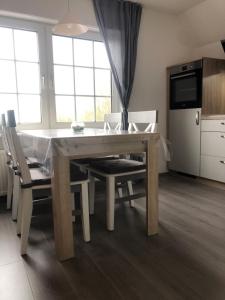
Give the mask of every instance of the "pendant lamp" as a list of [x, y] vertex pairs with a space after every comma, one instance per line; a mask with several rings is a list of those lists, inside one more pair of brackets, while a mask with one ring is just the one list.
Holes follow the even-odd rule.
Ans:
[[71, 11], [70, 8], [70, 4], [69, 0], [68, 1], [67, 11], [64, 17], [54, 26], [52, 30], [54, 34], [60, 35], [74, 37], [72, 36], [77, 36], [84, 33], [88, 31], [88, 27], [84, 25], [78, 23], [74, 15]]

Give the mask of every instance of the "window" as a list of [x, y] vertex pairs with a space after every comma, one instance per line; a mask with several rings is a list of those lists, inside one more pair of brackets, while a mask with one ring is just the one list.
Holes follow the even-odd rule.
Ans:
[[35, 31], [22, 30], [4, 27], [0, 27], [0, 40], [1, 44], [0, 51], [0, 113], [4, 113], [6, 110], [13, 109], [16, 113], [17, 122], [22, 123], [41, 123], [41, 98], [40, 75], [40, 68], [39, 53], [38, 36]]
[[[88, 35], [77, 38], [63, 37], [52, 35], [52, 25], [41, 23], [4, 17], [0, 17], [0, 114], [5, 112], [10, 109], [15, 110], [18, 129], [25, 129], [65, 128], [70, 126], [70, 122], [74, 121], [95, 122], [103, 121], [105, 114], [111, 112], [112, 97], [117, 100], [109, 63], [105, 47], [99, 34], [94, 32], [89, 32]], [[114, 105], [118, 101], [113, 101], [113, 110], [120, 110]]]
[[104, 44], [101, 42], [79, 39], [65, 37], [53, 36], [53, 53], [54, 75], [55, 96], [56, 114], [56, 122], [70, 122], [74, 120], [79, 121], [91, 122], [96, 121], [103, 121], [105, 113], [111, 113], [111, 72]]

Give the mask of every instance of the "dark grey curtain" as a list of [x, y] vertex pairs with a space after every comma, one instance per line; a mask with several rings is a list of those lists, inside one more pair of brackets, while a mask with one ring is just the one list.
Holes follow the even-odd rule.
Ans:
[[93, 0], [93, 3], [96, 17], [99, 28], [103, 36], [112, 71], [116, 86], [120, 97], [123, 110], [123, 128], [128, 129], [128, 108], [133, 85], [136, 64], [137, 48], [139, 30], [142, 11], [142, 6], [139, 4], [127, 1], [119, 0]]

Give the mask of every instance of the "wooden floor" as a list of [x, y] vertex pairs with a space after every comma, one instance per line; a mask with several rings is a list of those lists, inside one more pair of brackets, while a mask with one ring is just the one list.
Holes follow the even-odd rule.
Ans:
[[86, 245], [82, 239], [80, 220], [76, 223], [76, 258], [64, 263], [57, 262], [54, 252], [54, 248], [51, 219], [46, 217], [38, 217], [33, 220], [28, 255], [22, 259], [19, 254], [19, 240], [15, 233], [15, 225], [10, 218], [10, 213], [5, 210], [2, 203], [0, 217], [0, 300], [55, 299], [95, 300], [146, 299], [157, 300], [164, 299], [169, 300], [184, 299], [225, 300], [225, 191], [203, 185], [191, 179], [175, 175], [163, 175], [160, 179], [160, 231], [158, 236], [146, 239], [144, 217], [142, 210], [132, 209], [125, 205], [119, 205], [116, 209], [116, 232], [110, 233], [105, 230], [104, 195], [99, 190], [96, 208], [96, 215], [91, 218], [92, 242]]

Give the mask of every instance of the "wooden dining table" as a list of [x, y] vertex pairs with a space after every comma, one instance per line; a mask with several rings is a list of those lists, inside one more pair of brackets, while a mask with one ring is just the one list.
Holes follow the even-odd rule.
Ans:
[[136, 132], [109, 130], [86, 128], [80, 132], [75, 132], [71, 129], [26, 130], [21, 132], [21, 138], [25, 138], [28, 142], [30, 139], [30, 145], [36, 145], [35, 154], [44, 150], [39, 145], [43, 144], [48, 145], [48, 150], [50, 149], [51, 156], [48, 152], [48, 157], [51, 157], [53, 206], [54, 236], [56, 253], [59, 260], [62, 261], [75, 257], [75, 250], [72, 217], [72, 206], [70, 194], [70, 160], [91, 157], [98, 157], [119, 154], [139, 153], [146, 152], [146, 232], [148, 236], [154, 235], [158, 233], [158, 148], [160, 136], [158, 133]]

